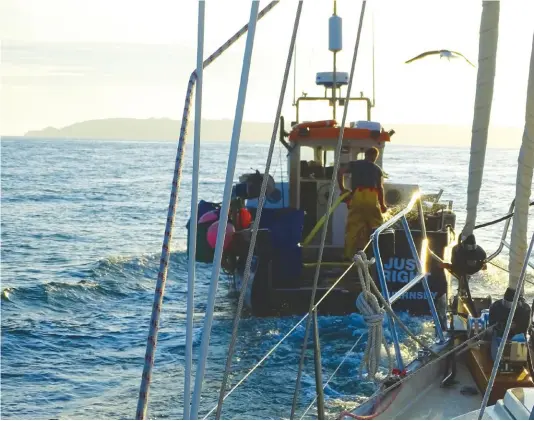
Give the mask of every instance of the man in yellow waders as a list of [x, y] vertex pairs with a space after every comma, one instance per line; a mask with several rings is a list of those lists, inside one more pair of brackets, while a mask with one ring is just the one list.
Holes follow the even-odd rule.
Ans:
[[377, 148], [372, 147], [365, 152], [365, 159], [350, 162], [346, 167], [340, 169], [338, 173], [338, 183], [342, 194], [348, 191], [345, 187], [343, 177], [345, 173], [351, 173], [351, 189], [352, 193], [346, 201], [348, 208], [345, 239], [344, 258], [351, 260], [357, 251], [363, 249], [369, 240], [372, 230], [380, 226], [384, 221], [383, 214], [387, 209], [384, 200], [383, 177], [383, 170], [374, 162], [378, 159], [379, 152]]

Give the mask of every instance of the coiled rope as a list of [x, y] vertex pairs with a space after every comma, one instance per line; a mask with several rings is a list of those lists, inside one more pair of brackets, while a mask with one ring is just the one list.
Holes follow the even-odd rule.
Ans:
[[363, 317], [368, 327], [368, 339], [362, 361], [360, 367], [361, 372], [364, 366], [367, 372], [368, 379], [376, 382], [376, 374], [379, 367], [382, 344], [384, 346], [388, 359], [389, 373], [392, 368], [391, 354], [387, 343], [383, 333], [383, 321], [386, 313], [380, 306], [377, 298], [371, 291], [371, 284], [373, 281], [369, 272], [369, 266], [373, 265], [375, 261], [374, 257], [368, 260], [365, 252], [359, 251], [354, 257], [354, 259], [362, 288], [362, 292], [357, 296], [356, 305]]

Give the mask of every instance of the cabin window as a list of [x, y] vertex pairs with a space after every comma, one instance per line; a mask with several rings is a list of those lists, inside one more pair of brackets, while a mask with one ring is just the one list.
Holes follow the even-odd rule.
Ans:
[[300, 147], [300, 159], [306, 161], [310, 161], [314, 160], [314, 150], [312, 147], [308, 147], [304, 146], [305, 147]]
[[325, 155], [324, 166], [327, 167], [333, 167], [335, 163], [335, 151], [333, 150], [327, 150], [326, 152], [325, 150]]
[[334, 150], [326, 150], [320, 147], [319, 148], [305, 147], [301, 147], [300, 152], [301, 156], [300, 167], [301, 178], [306, 179], [330, 179], [332, 175], [335, 155]]

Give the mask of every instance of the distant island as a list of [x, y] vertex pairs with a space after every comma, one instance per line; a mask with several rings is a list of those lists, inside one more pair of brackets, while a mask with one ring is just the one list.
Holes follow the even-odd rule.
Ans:
[[[61, 128], [50, 127], [40, 130], [28, 131], [23, 137], [42, 138], [94, 139], [125, 140], [145, 140], [150, 141], [163, 140], [178, 140], [182, 121], [163, 118], [135, 119], [131, 118], [111, 118], [109, 119], [90, 120], [77, 123]], [[202, 120], [202, 139], [206, 141], [228, 141], [231, 137], [233, 120]], [[252, 122], [243, 122], [241, 137], [244, 141], [261, 142], [271, 138], [272, 123]], [[190, 120], [188, 127], [188, 137], [192, 137], [194, 126], [194, 120]]]
[[[90, 120], [77, 123], [61, 128], [48, 127], [41, 130], [28, 131], [23, 137], [66, 139], [119, 140], [176, 141], [179, 137], [181, 121], [164, 118], [137, 119], [133, 118], [109, 118], [111, 119]], [[395, 133], [391, 143], [409, 145], [442, 146], [469, 146], [471, 138], [471, 127], [463, 126], [398, 124], [384, 124], [386, 130], [394, 129]], [[491, 127], [489, 134], [489, 145], [495, 147], [514, 148], [520, 146], [523, 130], [515, 127]], [[233, 121], [228, 119], [224, 120], [215, 120], [203, 119], [202, 126], [202, 141], [230, 141]], [[244, 121], [240, 138], [244, 141], [260, 143], [269, 141], [272, 134], [273, 123]], [[188, 137], [191, 138], [193, 133], [193, 119], [188, 124]], [[286, 122], [286, 130], [289, 130], [289, 122]]]

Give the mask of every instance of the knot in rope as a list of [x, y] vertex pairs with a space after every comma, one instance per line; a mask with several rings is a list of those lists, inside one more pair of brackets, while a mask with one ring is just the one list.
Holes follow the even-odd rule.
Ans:
[[369, 266], [373, 265], [375, 261], [374, 257], [368, 260], [365, 252], [359, 251], [354, 257], [354, 261], [357, 269], [362, 290], [356, 301], [356, 305], [368, 327], [368, 339], [365, 352], [360, 367], [360, 372], [365, 367], [370, 380], [374, 381], [379, 367], [381, 350], [383, 344], [388, 358], [389, 367], [391, 371], [391, 356], [383, 332], [383, 321], [386, 313], [380, 306], [377, 298], [371, 291], [371, 283], [373, 281], [369, 272]]

